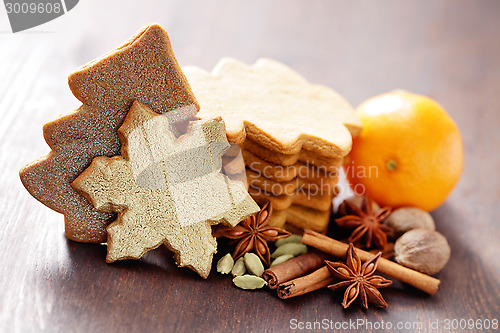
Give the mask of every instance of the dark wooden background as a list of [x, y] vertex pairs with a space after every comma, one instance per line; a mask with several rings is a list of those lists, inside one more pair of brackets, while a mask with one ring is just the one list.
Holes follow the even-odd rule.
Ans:
[[[500, 177], [500, 20], [500, 1], [263, 1], [101, 1], [81, 0], [74, 10], [54, 21], [24, 33], [12, 34], [3, 7], [0, 11], [0, 326], [3, 331], [105, 331], [110, 332], [123, 331], [285, 331], [290, 329], [290, 320], [319, 321], [325, 319], [342, 322], [363, 319], [373, 322], [422, 322], [424, 331], [429, 331], [427, 322], [439, 320], [439, 331], [444, 331], [445, 319], [469, 320], [500, 319]], [[70, 111], [80, 105], [67, 88], [67, 76], [72, 70], [119, 45], [143, 25], [153, 20], [168, 29], [179, 63], [211, 69], [222, 56], [231, 56], [250, 63], [261, 57], [271, 57], [288, 64], [313, 82], [330, 86], [342, 94], [355, 106], [371, 96], [399, 88], [431, 96], [447, 109], [462, 131], [466, 158], [463, 176], [446, 203], [433, 213], [439, 231], [446, 236], [452, 248], [452, 260], [438, 276], [442, 281], [441, 289], [433, 298], [399, 284], [382, 292], [390, 306], [387, 310], [371, 309], [365, 312], [358, 307], [343, 311], [340, 304], [340, 295], [325, 290], [282, 302], [270, 291], [245, 292], [234, 288], [229, 277], [212, 274], [205, 282], [187, 269], [176, 269], [169, 252], [163, 248], [150, 252], [141, 261], [130, 261], [109, 265], [105, 263], [105, 246], [71, 243], [63, 235], [63, 218], [36, 201], [23, 189], [17, 173], [23, 165], [49, 151], [42, 137], [42, 125], [59, 114]]]

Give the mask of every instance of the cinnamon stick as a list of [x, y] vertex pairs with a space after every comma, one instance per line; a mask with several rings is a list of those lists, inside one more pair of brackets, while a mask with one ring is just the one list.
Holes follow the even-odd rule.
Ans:
[[308, 274], [325, 265], [323, 260], [327, 259], [326, 254], [318, 251], [313, 251], [289, 260], [283, 263], [270, 268], [264, 271], [262, 278], [266, 280], [270, 289], [276, 289], [278, 285], [304, 275]]
[[277, 289], [277, 294], [281, 299], [285, 299], [297, 296], [317, 290], [327, 286], [331, 284], [335, 281], [335, 277], [331, 275], [329, 269], [325, 266], [321, 268], [308, 275], [300, 277], [290, 281], [280, 284]]
[[[378, 271], [400, 281], [408, 284], [433, 296], [437, 292], [440, 282], [439, 280], [435, 278], [403, 266], [381, 257], [378, 262]], [[348, 246], [348, 245], [311, 230], [305, 230], [302, 240], [302, 243], [339, 258], [345, 258]], [[355, 248], [356, 253], [362, 261], [366, 261], [374, 257], [371, 253]]]

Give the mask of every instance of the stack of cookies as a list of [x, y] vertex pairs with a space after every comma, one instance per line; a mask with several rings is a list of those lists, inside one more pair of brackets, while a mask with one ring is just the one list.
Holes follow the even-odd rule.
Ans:
[[[274, 213], [270, 222], [275, 226], [283, 227], [287, 223], [286, 228], [296, 231], [293, 227], [301, 229], [307, 228], [326, 233], [330, 215], [332, 200], [337, 192], [336, 187], [338, 179], [338, 170], [343, 158], [333, 158], [330, 163], [323, 163], [316, 159], [303, 161], [299, 159], [294, 163], [295, 158], [290, 158], [294, 155], [279, 154], [259, 145], [253, 141], [247, 140], [243, 146], [242, 152], [246, 166], [246, 173], [249, 192], [256, 202], [261, 203], [270, 200], [274, 208]], [[270, 154], [276, 159], [267, 158]], [[270, 161], [272, 159], [279, 163], [274, 163]]]
[[[278, 227], [284, 226], [294, 231], [307, 228], [326, 233], [330, 216], [332, 200], [337, 192], [338, 170], [352, 146], [352, 136], [357, 135], [362, 127], [350, 104], [338, 94], [329, 88], [311, 84], [298, 74], [283, 64], [267, 59], [261, 59], [251, 66], [232, 59], [222, 59], [211, 73], [195, 67], [185, 67], [184, 71], [200, 105], [199, 117], [203, 119], [221, 116], [225, 122], [227, 135], [230, 142], [239, 146], [247, 170], [226, 169], [226, 172], [241, 176], [241, 172], [245, 171], [250, 193], [259, 204], [271, 200], [274, 209], [271, 224]], [[237, 156], [239, 150], [232, 149], [229, 158]]]

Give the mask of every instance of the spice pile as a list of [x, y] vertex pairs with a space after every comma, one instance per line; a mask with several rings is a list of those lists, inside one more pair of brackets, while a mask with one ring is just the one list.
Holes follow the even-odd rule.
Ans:
[[[219, 260], [217, 264], [217, 271], [222, 274], [227, 274], [231, 273], [234, 277], [233, 281], [236, 286], [243, 289], [256, 289], [261, 288], [268, 283], [262, 277], [264, 270], [264, 264], [268, 267], [273, 267], [302, 254], [306, 253], [308, 249], [306, 245], [300, 243], [301, 237], [294, 235], [284, 229], [268, 226], [269, 222], [273, 212], [271, 203], [267, 202], [258, 213], [248, 218], [233, 228], [225, 226], [221, 226], [214, 228], [214, 234], [234, 240], [238, 242], [232, 255], [228, 253]], [[269, 247], [268, 242], [274, 242], [276, 249], [271, 255]], [[275, 259], [271, 262], [271, 258]]]
[[[375, 274], [377, 271], [387, 276], [408, 284], [431, 295], [437, 292], [440, 281], [429, 275], [436, 273], [443, 268], [449, 258], [450, 249], [445, 237], [435, 231], [433, 219], [428, 213], [416, 208], [400, 208], [393, 211], [388, 207], [381, 208], [368, 197], [354, 197], [346, 200], [339, 206], [338, 213], [340, 217], [335, 220], [338, 226], [352, 233], [344, 242], [311, 230], [305, 230], [303, 236], [295, 235], [285, 236], [274, 243], [277, 249], [270, 257], [276, 258], [268, 269], [264, 270], [263, 264], [254, 253], [247, 253], [254, 247], [247, 247], [248, 251], [242, 251], [242, 247], [238, 243], [236, 255], [246, 254], [235, 263], [229, 253], [219, 260], [217, 270], [224, 274], [232, 273], [236, 277], [232, 280], [236, 286], [243, 289], [258, 289], [266, 285], [271, 289], [276, 289], [279, 297], [285, 299], [305, 294], [326, 287], [332, 290], [344, 290], [342, 306], [347, 309], [357, 298], [364, 309], [368, 308], [368, 303], [384, 308], [388, 306], [379, 289], [390, 286], [392, 281]], [[272, 212], [267, 203], [264, 210], [256, 216], [269, 216]], [[307, 245], [315, 250], [296, 256], [307, 249], [299, 247]], [[232, 235], [231, 228], [224, 228], [224, 235]], [[387, 239], [396, 241], [394, 246], [390, 246]], [[334, 258], [346, 260], [345, 262], [333, 261]], [[245, 275], [245, 266], [250, 275]], [[265, 249], [269, 248], [265, 242]]]
[[375, 251], [383, 251], [384, 257], [391, 259], [393, 257], [398, 263], [426, 274], [434, 274], [438, 272], [445, 266], [449, 259], [451, 251], [445, 237], [435, 230], [435, 222], [429, 213], [418, 208], [410, 207], [402, 207], [393, 211], [387, 207], [380, 208], [369, 196], [364, 197], [353, 197], [346, 200], [339, 206], [338, 215], [344, 215], [335, 220], [338, 226], [352, 231], [346, 241], [355, 243], [357, 247], [365, 249], [375, 248]]

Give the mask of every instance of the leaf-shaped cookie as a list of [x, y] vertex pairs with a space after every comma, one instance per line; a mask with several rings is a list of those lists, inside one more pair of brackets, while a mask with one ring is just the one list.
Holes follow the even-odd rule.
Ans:
[[191, 122], [186, 134], [176, 139], [170, 129], [168, 117], [153, 112], [143, 104], [135, 102], [119, 131], [122, 147], [121, 156], [95, 158], [90, 166], [71, 185], [79, 191], [101, 212], [118, 212], [117, 220], [108, 226], [108, 247], [107, 262], [125, 259], [138, 259], [149, 250], [157, 247], [163, 243], [174, 252], [178, 265], [190, 267], [205, 278], [209, 275], [213, 255], [216, 251], [216, 241], [212, 234], [211, 225], [222, 223], [234, 226], [260, 209], [250, 196], [242, 182], [232, 180], [221, 174], [222, 156], [229, 147], [225, 134], [224, 124], [220, 118], [211, 120]]

